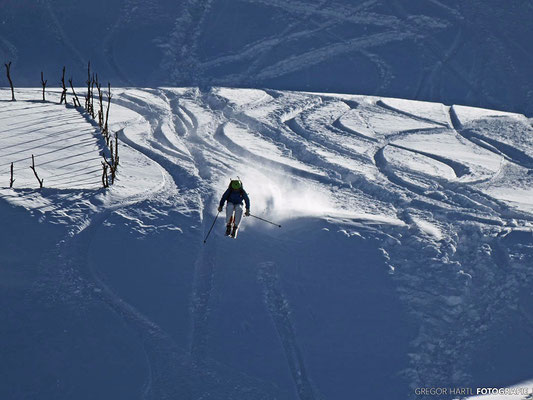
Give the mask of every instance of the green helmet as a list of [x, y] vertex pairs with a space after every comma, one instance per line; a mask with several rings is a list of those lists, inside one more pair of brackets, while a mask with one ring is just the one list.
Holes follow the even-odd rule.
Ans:
[[242, 188], [242, 183], [238, 180], [232, 180], [230, 184], [231, 188], [234, 190], [238, 190]]

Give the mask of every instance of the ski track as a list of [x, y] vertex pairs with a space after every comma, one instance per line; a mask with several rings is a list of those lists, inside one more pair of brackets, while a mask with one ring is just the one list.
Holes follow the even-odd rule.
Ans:
[[[430, 191], [421, 186], [406, 180], [401, 177], [394, 172], [394, 168], [390, 166], [383, 153], [386, 147], [386, 145], [377, 151], [374, 159], [376, 165], [380, 171], [389, 181], [400, 189], [410, 192], [415, 196], [412, 201], [420, 208], [427, 210], [437, 210], [448, 216], [450, 220], [473, 221], [491, 225], [501, 226], [503, 221], [497, 216], [503, 214], [509, 217], [516, 217], [528, 220], [530, 217], [519, 212], [512, 212], [503, 204], [494, 199], [490, 198], [482, 193], [459, 183], [450, 183], [444, 180], [433, 177], [431, 177], [431, 181], [439, 183], [440, 188]], [[429, 182], [428, 177], [419, 176], [417, 177]], [[442, 198], [443, 193], [447, 198]], [[477, 213], [472, 213], [473, 208]]]
[[300, 400], [314, 400], [319, 398], [315, 394], [315, 390], [308, 376], [302, 354], [297, 342], [296, 335], [290, 315], [291, 314], [288, 302], [280, 288], [279, 279], [276, 272], [276, 265], [272, 262], [267, 262], [259, 264], [258, 275], [259, 281], [263, 284], [264, 298], [267, 308], [274, 323], [284, 349], [294, 383]]
[[[190, 353], [193, 360], [198, 363], [204, 362], [208, 354], [209, 326], [210, 302], [212, 295], [216, 262], [216, 248], [217, 244], [216, 239], [211, 242], [209, 247], [205, 246], [200, 253], [195, 265], [194, 287], [192, 297], [191, 307], [192, 321], [190, 344]], [[206, 237], [210, 224], [204, 216], [203, 233]]]
[[452, 106], [450, 109], [450, 118], [452, 122], [454, 130], [462, 137], [471, 142], [483, 148], [503, 157], [508, 161], [528, 169], [533, 169], [533, 158], [528, 155], [521, 150], [510, 145], [478, 134], [470, 129], [464, 129], [461, 124], [455, 111]]
[[470, 173], [470, 168], [463, 164], [452, 160], [448, 158], [443, 157], [426, 152], [411, 149], [397, 144], [391, 143], [390, 145], [394, 147], [422, 155], [440, 162], [449, 166], [453, 169], [456, 177], [459, 178]]
[[292, 175], [310, 179], [323, 179], [321, 175], [305, 171], [306, 170], [299, 169], [280, 162], [273, 161], [269, 159], [248, 151], [243, 147], [232, 141], [224, 132], [224, 124], [218, 128], [215, 137], [221, 145], [222, 145], [232, 153], [236, 155], [239, 159], [245, 158], [253, 162], [256, 162], [269, 167], [272, 171], [281, 170], [287, 173], [291, 173]]
[[427, 118], [420, 117], [408, 112], [400, 110], [387, 104], [381, 100], [377, 100], [376, 105], [383, 108], [388, 111], [392, 111], [394, 113], [416, 120], [423, 122], [429, 123], [442, 126], [446, 128], [450, 128], [447, 124]]

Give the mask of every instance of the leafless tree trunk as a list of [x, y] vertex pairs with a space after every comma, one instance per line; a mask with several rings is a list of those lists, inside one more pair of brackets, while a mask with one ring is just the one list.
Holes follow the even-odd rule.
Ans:
[[102, 134], [106, 135], [106, 132], [103, 131], [103, 93], [101, 90], [101, 84], [97, 82], [96, 87], [97, 87], [99, 102], [99, 106], [98, 119], [100, 130], [104, 133]]
[[95, 119], [96, 114], [95, 116], [94, 103], [94, 86], [96, 81], [95, 78], [94, 73], [91, 82], [91, 102], [90, 109], [91, 109], [90, 113], [93, 119]]
[[11, 172], [10, 181], [10, 188], [14, 187], [13, 186], [14, 181], [15, 183], [14, 174], [14, 165], [12, 161], [10, 171]]
[[42, 179], [40, 179], [37, 173], [35, 167], [34, 156], [32, 153], [32, 166], [29, 167], [33, 170], [35, 176], [39, 183], [41, 189], [43, 186], [44, 178]]
[[67, 90], [65, 84], [65, 67], [63, 67], [62, 74], [62, 79], [61, 79], [63, 91], [62, 92], [60, 100], [60, 104], [62, 104], [64, 101], [66, 105], [67, 104], [66, 93], [67, 95]]
[[43, 98], [43, 101], [45, 101], [45, 90], [47, 82], [47, 80], [44, 80], [44, 76], [42, 70], [41, 73], [41, 82], [43, 90], [42, 94]]
[[119, 164], [118, 143], [118, 132], [115, 132], [115, 158], [114, 160], [115, 168], [116, 170]]
[[110, 83], [108, 83], [108, 88], [107, 99], [108, 101], [106, 113], [104, 128], [105, 135], [108, 137], [109, 136], [108, 125], [109, 114], [110, 106], [112, 95], [110, 89]]
[[111, 184], [114, 184], [114, 182], [116, 174], [116, 169], [117, 165], [114, 162], [113, 148], [113, 144], [111, 144], [111, 162], [109, 162], [105, 156], [104, 154], [103, 156], [104, 160], [107, 165], [109, 168], [111, 175]]
[[88, 77], [86, 82], [87, 84], [87, 95], [85, 99], [85, 108], [86, 112], [91, 113], [90, 107], [91, 89], [91, 83], [90, 64], [90, 60], [88, 63]]
[[102, 162], [103, 171], [102, 174], [102, 183], [104, 188], [106, 188], [109, 186], [107, 170], [108, 168], [108, 164], [107, 166], [106, 162]]
[[73, 87], [72, 78], [70, 78], [69, 81], [70, 86], [74, 96], [74, 103], [75, 107], [81, 107], [81, 104], [75, 91]]
[[[113, 170], [115, 169], [115, 165], [114, 162], [115, 158], [114, 151], [114, 146], [112, 142], [111, 141], [110, 150], [110, 154], [111, 162], [110, 160], [112, 167], [113, 165]], [[113, 180], [112, 178], [112, 182], [113, 184]], [[111, 172], [113, 172], [112, 170]]]
[[5, 64], [7, 76], [7, 78], [10, 84], [12, 96], [12, 101], [16, 101], [14, 91], [13, 83], [11, 77], [10, 70], [12, 62], [10, 60], [9, 62]]

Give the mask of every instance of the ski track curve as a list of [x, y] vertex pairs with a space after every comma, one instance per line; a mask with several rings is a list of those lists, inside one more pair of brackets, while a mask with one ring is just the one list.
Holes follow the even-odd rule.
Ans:
[[342, 124], [341, 120], [340, 122], [341, 117], [339, 117], [332, 123], [332, 127], [333, 127], [342, 132], [349, 134], [354, 135], [363, 140], [367, 141], [371, 141], [377, 143], [378, 141], [377, 139], [367, 136]]
[[433, 124], [441, 126], [445, 128], [450, 128], [449, 125], [432, 119], [421, 117], [405, 111], [403, 111], [387, 104], [382, 100], [377, 100], [376, 105], [388, 111], [392, 111], [394, 113], [406, 117], [419, 121]]
[[390, 143], [390, 146], [405, 150], [413, 153], [422, 155], [449, 166], [453, 170], [455, 174], [456, 178], [460, 178], [465, 175], [471, 174], [470, 168], [466, 165], [450, 159], [445, 157], [440, 156], [430, 153], [422, 151], [416, 150], [393, 143]]
[[219, 141], [231, 151], [238, 151], [239, 155], [245, 154], [251, 158], [285, 171], [293, 171], [295, 175], [315, 180], [334, 183], [338, 185], [345, 186], [345, 184], [337, 179], [335, 174], [331, 175], [328, 170], [324, 170], [323, 166], [327, 164], [323, 157], [320, 157], [309, 149], [306, 141], [302, 141], [298, 136], [289, 130], [284, 130], [283, 126], [277, 127], [269, 125], [262, 121], [256, 120], [240, 112], [236, 111], [223, 100], [224, 106], [218, 108], [223, 114], [226, 121], [241, 124], [249, 130], [254, 132], [266, 139], [274, 139], [292, 153], [295, 159], [303, 163], [308, 166], [313, 165], [320, 170], [324, 171], [324, 175], [302, 170], [280, 163], [266, 159], [250, 152], [233, 142], [223, 134], [223, 130], [217, 129], [215, 136]]
[[452, 122], [453, 128], [460, 136], [476, 145], [481, 147], [503, 157], [508, 161], [527, 169], [533, 169], [533, 158], [531, 157], [521, 150], [510, 145], [488, 137], [480, 135], [473, 131], [463, 127], [453, 107], [450, 107], [450, 118]]
[[277, 162], [253, 153], [233, 141], [225, 134], [224, 129], [225, 125], [221, 125], [217, 130], [214, 137], [231, 152], [235, 154], [239, 158], [245, 157], [251, 161], [257, 162], [265, 166], [267, 166], [273, 171], [279, 170], [292, 173], [292, 175], [315, 180], [322, 180], [326, 178], [321, 175], [290, 166], [281, 162]]
[[[382, 153], [387, 145], [403, 148], [403, 146], [391, 143], [396, 139], [418, 133], [429, 133], [449, 129], [445, 124], [439, 123], [433, 128], [415, 129], [400, 131], [387, 137], [381, 147], [374, 147], [380, 142], [375, 142], [365, 137], [364, 141], [375, 148], [372, 162], [384, 177], [402, 190], [406, 190], [414, 195], [413, 201], [419, 204], [424, 204], [427, 210], [438, 209], [453, 217], [458, 215], [462, 218], [494, 225], [501, 225], [501, 216], [528, 219], [526, 214], [509, 210], [506, 205], [475, 189], [458, 182], [452, 182], [418, 173], [411, 172], [423, 181], [438, 182], [440, 189], [447, 198], [443, 198], [435, 191], [429, 191], [413, 183], [406, 181], [395, 174]], [[341, 176], [341, 182], [350, 181], [355, 172], [335, 164], [331, 164], [327, 159], [318, 155], [310, 148], [309, 143], [331, 152], [362, 161], [367, 161], [366, 156], [346, 149], [330, 139], [322, 139], [315, 143], [317, 136], [323, 137], [305, 126], [305, 115], [323, 107], [323, 102], [303, 108], [289, 119], [281, 119], [281, 126], [271, 126], [253, 119], [242, 112], [234, 110], [225, 99], [218, 99], [218, 109], [222, 111], [227, 120], [242, 123], [251, 130], [267, 138], [274, 138], [291, 150], [298, 160], [310, 165], [319, 166], [330, 176]], [[458, 178], [471, 173], [468, 166], [445, 157], [406, 148], [405, 149], [450, 166]], [[353, 182], [363, 186], [365, 192], [386, 200], [391, 200], [391, 192], [365, 179], [357, 179]], [[335, 127], [325, 126], [324, 129], [332, 135], [340, 135]], [[232, 150], [233, 143], [223, 142], [225, 146]], [[396, 201], [401, 204], [406, 201], [399, 196]], [[327, 179], [321, 178], [320, 182], [327, 183]], [[401, 116], [411, 117], [400, 113]], [[288, 133], [284, 126], [288, 128]]]
[[[364, 158], [358, 153], [354, 151], [350, 151], [348, 147], [344, 146], [340, 143], [342, 139], [346, 140], [347, 138], [337, 138], [337, 132], [328, 127], [328, 131], [329, 135], [316, 133], [307, 129], [299, 116], [298, 116], [289, 120], [285, 121], [285, 125], [293, 132], [309, 141], [329, 150], [333, 150], [337, 153], [345, 156], [349, 158], [362, 159]], [[346, 129], [342, 129], [343, 132], [351, 133], [364, 141], [376, 142], [376, 141], [357, 132]], [[334, 121], [333, 127], [338, 128]], [[337, 139], [334, 141], [331, 139]]]
[[[438, 182], [441, 187], [440, 190], [431, 191], [406, 180], [394, 173], [394, 169], [385, 158], [384, 151], [388, 144], [376, 151], [374, 158], [376, 165], [385, 178], [400, 189], [411, 193], [411, 204], [425, 210], [433, 212], [438, 211], [445, 214], [452, 220], [467, 220], [484, 223], [484, 224], [502, 226], [501, 216], [527, 218], [529, 217], [523, 213], [509, 211], [506, 206], [473, 189], [468, 189], [459, 183], [450, 183], [444, 180], [433, 177], [427, 182]], [[413, 174], [419, 178], [427, 180], [429, 178], [421, 174]], [[442, 194], [447, 196], [443, 199]]]

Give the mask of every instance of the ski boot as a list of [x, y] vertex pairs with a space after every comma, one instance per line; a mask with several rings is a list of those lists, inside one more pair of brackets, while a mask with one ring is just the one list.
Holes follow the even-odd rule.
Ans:
[[226, 229], [225, 235], [227, 236], [231, 236], [230, 235], [232, 232], [232, 224], [227, 224]]
[[238, 230], [238, 227], [234, 226], [233, 227], [231, 234], [231, 237], [234, 239], [236, 239]]

